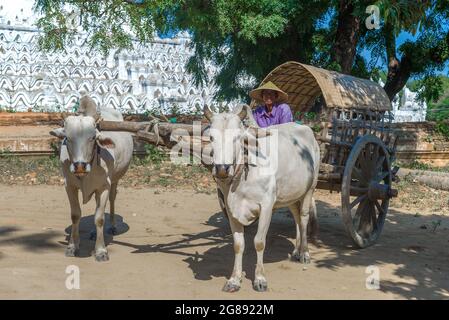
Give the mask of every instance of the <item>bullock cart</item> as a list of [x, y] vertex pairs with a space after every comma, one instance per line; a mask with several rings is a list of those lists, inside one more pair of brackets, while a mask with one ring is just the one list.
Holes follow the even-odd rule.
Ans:
[[[390, 198], [396, 197], [398, 192], [392, 186], [398, 168], [391, 168], [395, 155], [397, 137], [391, 126], [392, 121], [391, 104], [383, 88], [374, 82], [295, 62], [288, 62], [279, 66], [269, 73], [261, 84], [271, 81], [289, 95], [288, 103], [295, 115], [301, 117], [303, 122], [312, 127], [321, 149], [321, 164], [317, 188], [332, 191], [341, 192], [341, 209], [343, 222], [347, 232], [357, 247], [363, 248], [373, 244], [380, 236], [388, 211]], [[190, 146], [192, 154], [201, 155], [201, 150], [207, 147], [208, 141], [200, 136], [198, 143], [191, 144], [192, 126], [184, 124], [172, 124], [167, 122], [125, 123], [113, 123], [104, 121], [99, 124], [100, 130], [123, 130], [135, 132], [137, 137], [150, 143], [164, 145], [168, 147], [175, 143], [184, 142]], [[169, 135], [176, 129], [185, 130], [189, 136], [171, 140]], [[251, 107], [255, 107], [255, 101], [251, 101]]]

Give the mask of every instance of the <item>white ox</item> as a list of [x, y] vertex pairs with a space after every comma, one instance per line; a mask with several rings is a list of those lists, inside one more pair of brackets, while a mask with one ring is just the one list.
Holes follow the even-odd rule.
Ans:
[[[266, 129], [256, 128], [245, 128], [241, 121], [252, 111], [246, 105], [237, 112], [213, 114], [206, 106], [203, 113], [210, 122], [210, 134], [213, 163], [212, 173], [217, 183], [219, 194], [223, 201], [233, 235], [235, 256], [233, 273], [223, 288], [224, 291], [233, 292], [240, 289], [242, 273], [242, 257], [244, 249], [244, 227], [259, 219], [257, 233], [254, 239], [254, 243], [257, 254], [257, 262], [253, 287], [256, 291], [265, 291], [267, 287], [263, 264], [263, 255], [265, 248], [267, 232], [271, 221], [273, 208], [288, 207], [292, 213], [296, 226], [296, 243], [292, 257], [303, 263], [310, 263], [307, 239], [307, 229], [310, 215], [311, 234], [316, 232], [316, 211], [313, 193], [317, 183], [320, 161], [320, 150], [312, 130], [306, 126], [290, 123], [272, 126]], [[269, 174], [266, 167], [251, 164], [246, 160], [245, 149], [254, 154], [256, 149], [259, 157], [268, 157], [267, 153], [251, 146], [258, 134], [257, 143], [262, 144], [272, 138], [277, 130], [277, 140], [269, 152], [268, 162], [277, 157], [277, 166], [273, 166], [273, 171]]]
[[110, 202], [111, 232], [115, 234], [115, 222], [114, 215], [118, 181], [126, 172], [132, 157], [133, 149], [133, 140], [130, 133], [122, 132], [99, 132], [96, 127], [96, 123], [100, 118], [111, 121], [123, 121], [122, 115], [117, 110], [106, 108], [102, 109], [97, 114], [95, 102], [86, 95], [80, 101], [80, 114], [76, 116], [69, 116], [65, 118], [64, 127], [52, 130], [51, 134], [63, 140], [61, 147], [60, 159], [65, 180], [65, 188], [70, 202], [72, 226], [71, 236], [66, 251], [66, 256], [76, 256], [79, 250], [80, 241], [79, 234], [79, 224], [81, 216], [81, 210], [77, 192], [81, 189], [83, 204], [87, 203], [95, 193], [96, 204], [95, 219], [96, 232], [95, 257], [97, 261], [108, 261], [109, 257], [104, 241], [103, 231], [104, 221], [104, 213], [108, 198]]

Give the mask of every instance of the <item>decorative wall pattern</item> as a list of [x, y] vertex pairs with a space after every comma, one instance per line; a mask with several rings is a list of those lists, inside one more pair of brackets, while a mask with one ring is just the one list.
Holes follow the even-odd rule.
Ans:
[[[135, 50], [117, 50], [104, 57], [97, 52], [92, 52], [84, 44], [82, 35], [76, 39], [75, 44], [62, 53], [45, 53], [38, 50], [37, 43], [39, 31], [24, 19], [17, 17], [13, 22], [3, 17], [0, 9], [0, 108], [17, 111], [72, 111], [82, 91], [88, 92], [99, 105], [111, 107], [126, 113], [142, 113], [148, 110], [157, 109], [167, 112], [174, 106], [182, 113], [191, 113], [205, 104], [209, 104], [216, 89], [213, 85], [197, 89], [193, 84], [191, 76], [187, 74], [184, 67], [187, 60], [193, 53], [188, 35], [184, 33], [173, 39], [162, 39], [156, 36], [153, 42], [145, 46], [135, 44]], [[216, 69], [210, 64], [206, 66], [208, 74], [212, 77]]]

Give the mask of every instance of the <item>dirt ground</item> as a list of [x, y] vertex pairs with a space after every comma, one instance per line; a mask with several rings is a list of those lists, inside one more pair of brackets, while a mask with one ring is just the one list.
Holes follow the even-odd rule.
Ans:
[[[256, 259], [253, 240], [257, 225], [247, 227], [244, 260], [245, 277], [240, 291], [232, 294], [222, 292], [221, 288], [232, 271], [233, 259], [232, 239], [228, 225], [221, 212], [215, 194], [200, 193], [192, 189], [181, 189], [120, 187], [117, 201], [119, 235], [106, 237], [110, 258], [109, 262], [97, 263], [91, 254], [95, 243], [88, 238], [93, 226], [94, 200], [83, 206], [83, 217], [81, 221], [81, 257], [69, 258], [64, 256], [70, 224], [68, 201], [62, 186], [54, 185], [0, 185], [0, 299], [290, 299], [449, 299], [449, 215], [425, 210], [391, 208], [381, 238], [375, 246], [361, 250], [354, 249], [343, 228], [339, 214], [340, 195], [319, 190], [316, 195], [320, 227], [319, 246], [310, 244], [312, 263], [305, 268], [300, 264], [290, 260], [295, 234], [293, 220], [288, 211], [282, 210], [275, 214], [268, 234], [265, 264], [269, 290], [263, 294], [253, 291], [251, 283]], [[66, 268], [71, 265], [78, 266], [80, 271], [80, 289], [68, 290], [65, 285], [67, 277]], [[366, 289], [366, 282], [369, 272], [368, 266], [379, 267], [380, 289]]]

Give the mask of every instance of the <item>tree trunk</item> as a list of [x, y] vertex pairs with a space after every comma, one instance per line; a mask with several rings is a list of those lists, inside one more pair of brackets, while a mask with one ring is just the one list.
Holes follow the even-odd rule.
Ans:
[[411, 68], [410, 61], [406, 55], [400, 61], [395, 57], [391, 58], [388, 66], [388, 70], [387, 81], [384, 88], [391, 102], [393, 100], [397, 93], [399, 93], [406, 84], [410, 77], [411, 73]]
[[396, 37], [394, 33], [394, 27], [390, 23], [386, 23], [383, 29], [385, 40], [387, 57], [389, 62], [388, 67], [387, 80], [384, 88], [391, 102], [399, 91], [400, 92], [407, 82], [410, 77], [411, 73], [411, 61], [405, 54], [400, 61], [398, 59], [396, 55]]
[[339, 0], [339, 9], [337, 29], [335, 41], [332, 52], [332, 58], [340, 65], [342, 73], [349, 74], [351, 73], [352, 68], [355, 57], [357, 44], [358, 43], [360, 27], [360, 18], [354, 14], [354, 5], [352, 1], [348, 0]]

